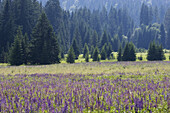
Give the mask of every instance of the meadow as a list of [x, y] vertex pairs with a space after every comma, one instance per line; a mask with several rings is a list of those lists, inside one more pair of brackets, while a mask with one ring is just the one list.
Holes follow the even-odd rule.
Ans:
[[0, 112], [3, 113], [71, 113], [125, 113], [123, 112], [132, 113], [166, 113], [170, 112], [170, 61], [160, 61], [150, 62], [146, 61], [138, 62], [103, 62], [97, 62], [68, 64], [63, 63], [59, 64], [52, 65], [34, 66], [16, 66], [0, 65]]

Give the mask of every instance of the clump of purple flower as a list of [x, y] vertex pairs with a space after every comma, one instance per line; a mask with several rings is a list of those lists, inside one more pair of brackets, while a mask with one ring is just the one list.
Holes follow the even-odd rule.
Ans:
[[51, 113], [73, 113], [77, 112], [81, 113], [94, 112], [117, 112], [154, 112], [167, 112], [170, 108], [170, 82], [170, 78], [166, 77], [160, 80], [156, 79], [127, 79], [117, 78], [113, 79], [104, 78], [100, 79], [96, 77], [104, 75], [88, 75], [90, 78], [87, 77], [87, 75], [73, 74], [65, 74], [67, 75], [60, 74], [56, 74], [52, 75], [48, 74], [18, 75], [12, 76], [12, 79], [10, 75], [2, 77], [0, 81], [0, 112], [5, 113], [25, 112], [27, 113], [34, 112], [38, 112], [42, 113], [46, 112]]

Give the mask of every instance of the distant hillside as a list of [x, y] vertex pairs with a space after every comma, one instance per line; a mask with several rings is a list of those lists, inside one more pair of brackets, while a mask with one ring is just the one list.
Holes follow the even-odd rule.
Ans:
[[[139, 18], [141, 6], [143, 2], [151, 6], [153, 6], [153, 8], [158, 7], [159, 13], [160, 18], [163, 18], [166, 10], [170, 7], [170, 0], [60, 0], [60, 4], [63, 9], [65, 10], [74, 11], [76, 9], [80, 8], [85, 7], [91, 10], [100, 10], [104, 8], [104, 7], [109, 11], [111, 7], [112, 6], [116, 8], [126, 8], [126, 9], [134, 20], [137, 25], [139, 24]], [[45, 3], [49, 0], [38, 0], [43, 2], [43, 5], [45, 5]], [[161, 22], [164, 20], [160, 19], [160, 23]]]

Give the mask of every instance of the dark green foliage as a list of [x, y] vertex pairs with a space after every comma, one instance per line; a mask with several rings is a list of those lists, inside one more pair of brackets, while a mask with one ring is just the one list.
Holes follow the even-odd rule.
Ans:
[[32, 34], [32, 38], [30, 48], [30, 63], [33, 64], [45, 64], [60, 63], [60, 51], [58, 43], [56, 38], [53, 32], [53, 29], [51, 25], [50, 25], [48, 20], [45, 14], [46, 13], [42, 13], [37, 24], [33, 30]]
[[106, 32], [105, 30], [101, 38], [100, 45], [101, 49], [104, 45], [105, 44], [107, 44], [109, 40], [108, 41], [108, 36]]
[[55, 32], [55, 33], [59, 34], [61, 28], [62, 22], [62, 10], [60, 6], [59, 0], [48, 0], [48, 1], [45, 6], [45, 11], [50, 22], [53, 27], [53, 28]]
[[110, 43], [109, 43], [106, 48], [107, 55], [107, 59], [110, 59], [110, 56], [112, 52], [112, 47]]
[[84, 59], [87, 53], [89, 54], [89, 49], [87, 44], [85, 43], [84, 49], [83, 51], [83, 55]]
[[97, 47], [94, 49], [93, 56], [93, 61], [100, 61], [99, 55], [99, 51]]
[[101, 54], [101, 60], [105, 60], [107, 58], [106, 47], [106, 43], [102, 48], [101, 52], [100, 56]]
[[120, 45], [118, 52], [117, 60], [120, 61], [122, 61], [122, 46]]
[[170, 49], [170, 27], [168, 31], [167, 29], [167, 35], [166, 44], [166, 48], [169, 49]]
[[91, 56], [91, 58], [93, 58], [93, 54], [95, 49], [93, 45], [92, 44], [90, 52]]
[[14, 38], [14, 29], [15, 31], [14, 26], [14, 19], [12, 17], [11, 6], [10, 8], [11, 4], [10, 0], [6, 0], [5, 3], [4, 7], [2, 11], [2, 15], [0, 19], [0, 55], [2, 51], [7, 52], [8, 46], [10, 46], [10, 44], [14, 41], [13, 36]]
[[125, 46], [123, 53], [122, 60], [125, 61], [136, 61], [136, 55], [135, 48], [133, 43], [127, 43]]
[[79, 51], [79, 47], [78, 47], [76, 39], [74, 39], [72, 45], [75, 55], [75, 59], [78, 59], [80, 52]]
[[165, 49], [166, 45], [166, 40], [165, 42], [166, 38], [166, 33], [165, 32], [164, 25], [162, 23], [160, 29], [161, 41], [162, 45]]
[[89, 62], [89, 52], [87, 52], [85, 56], [85, 61], [88, 62]]
[[150, 6], [149, 8], [144, 2], [142, 5], [140, 16], [140, 25], [144, 24], [145, 25], [149, 25], [151, 23], [152, 19], [152, 10], [150, 10]]
[[149, 48], [147, 56], [147, 60], [152, 61], [161, 60], [165, 60], [165, 57], [162, 45], [155, 44], [155, 42], [151, 42]]
[[22, 48], [21, 41], [23, 38], [22, 32], [20, 27], [18, 30], [17, 36], [16, 34], [15, 39], [13, 45], [10, 50], [9, 57], [9, 63], [12, 65], [18, 65], [16, 66], [23, 64], [22, 52]]
[[75, 63], [75, 56], [74, 51], [72, 46], [69, 50], [67, 58], [67, 63]]

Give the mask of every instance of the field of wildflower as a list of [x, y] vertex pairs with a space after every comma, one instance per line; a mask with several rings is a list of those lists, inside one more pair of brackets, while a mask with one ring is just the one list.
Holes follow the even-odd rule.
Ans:
[[170, 112], [170, 62], [160, 62], [107, 62], [99, 63], [101, 62], [87, 63], [65, 64], [60, 64], [44, 66], [21, 66], [17, 67], [13, 66], [0, 66], [0, 112], [3, 113], [126, 113], [166, 113]]

